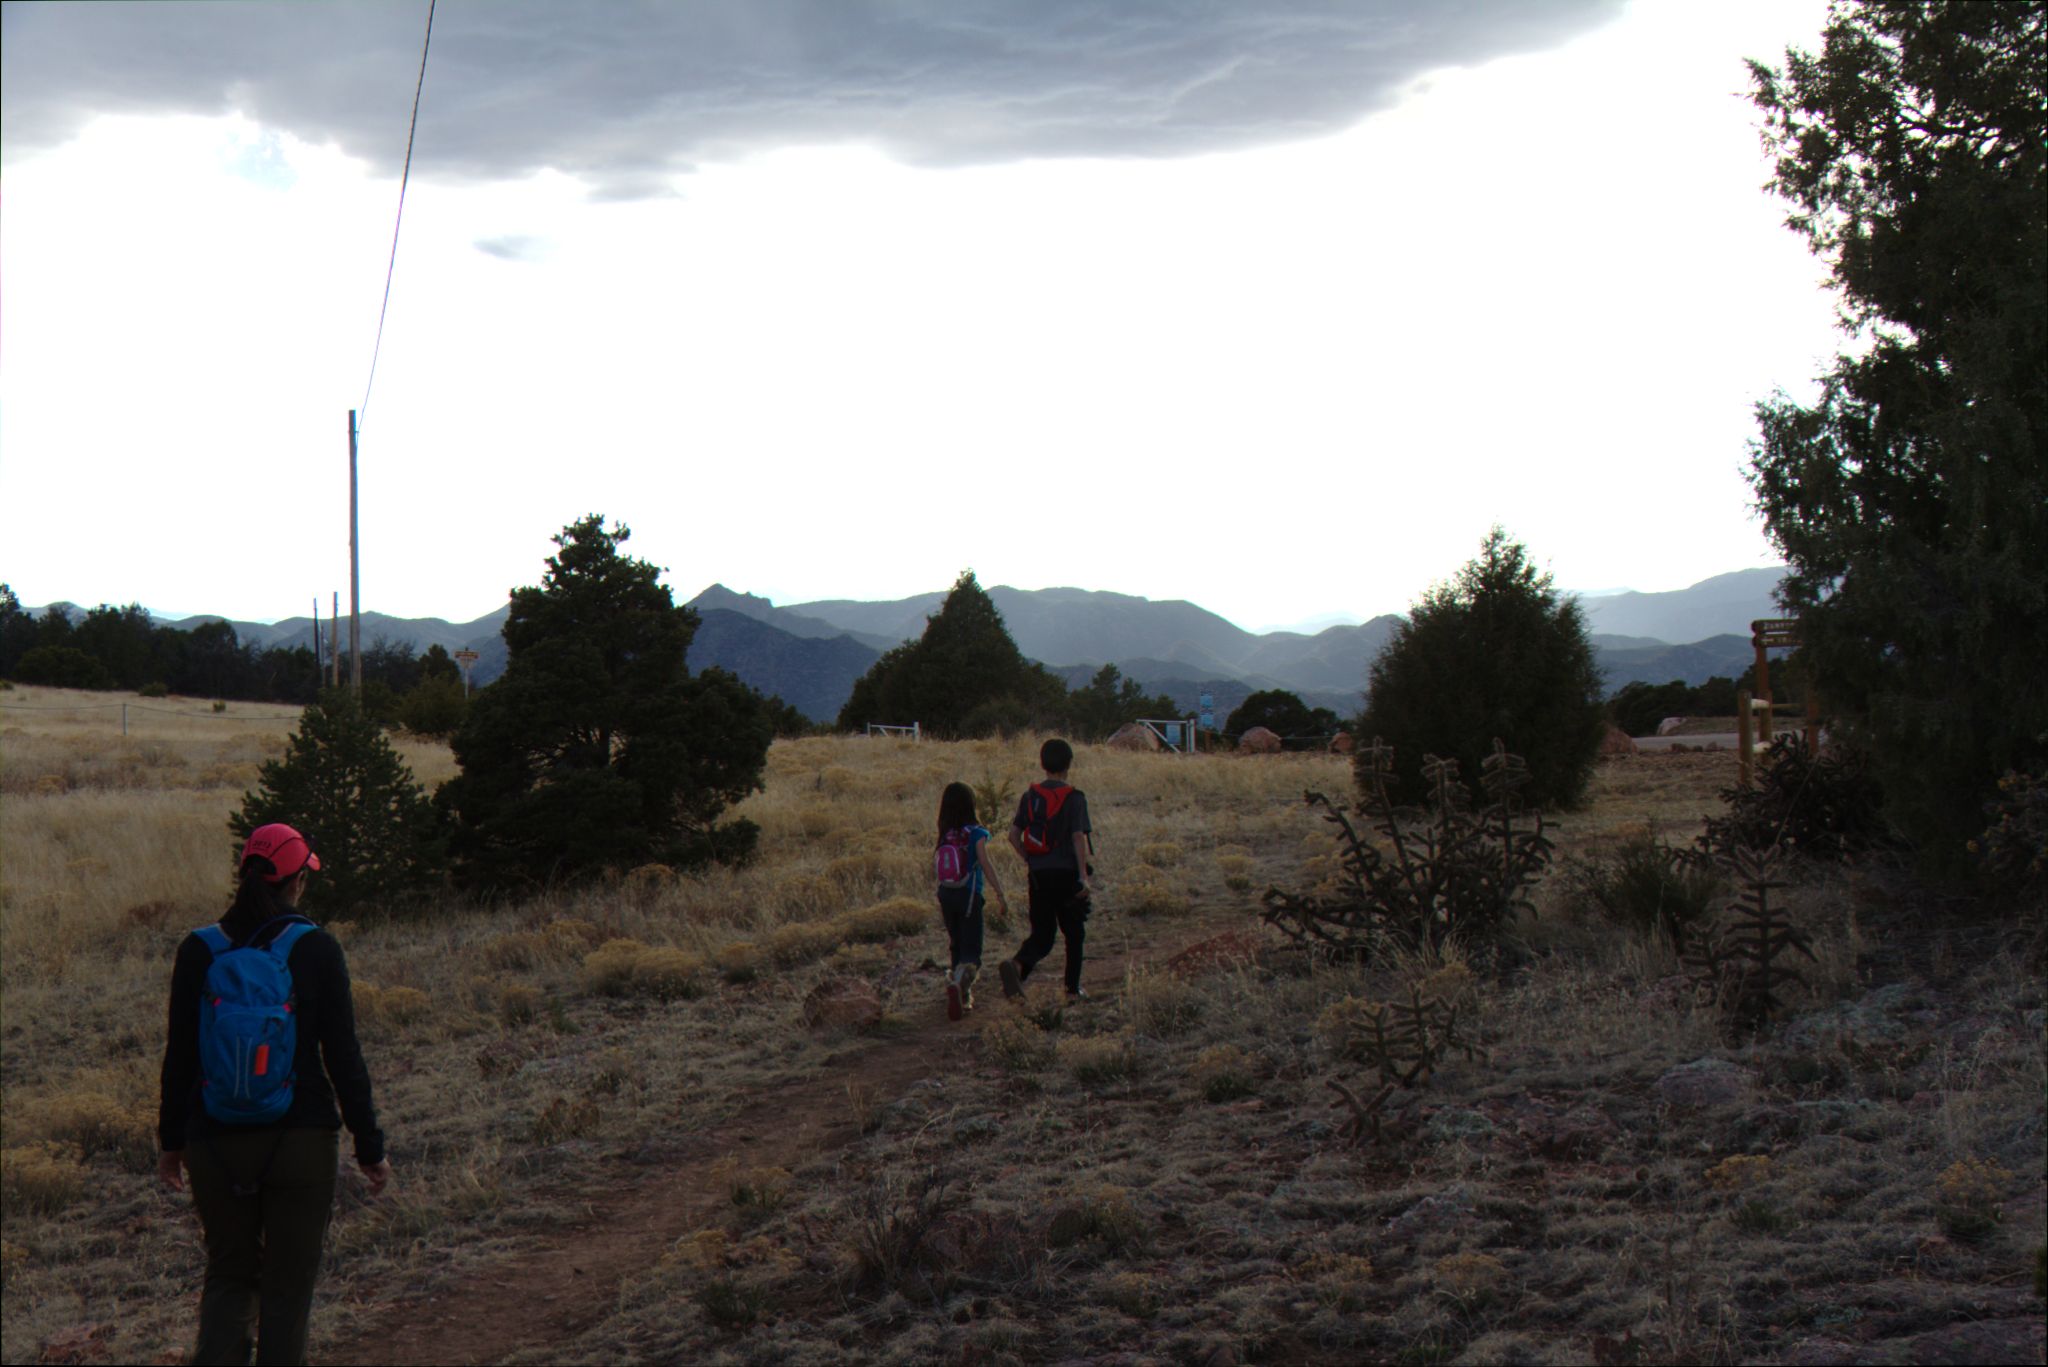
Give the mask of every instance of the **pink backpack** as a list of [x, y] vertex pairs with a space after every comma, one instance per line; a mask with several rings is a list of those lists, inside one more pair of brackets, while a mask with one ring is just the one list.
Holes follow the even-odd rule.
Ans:
[[966, 828], [956, 828], [946, 833], [935, 848], [933, 859], [934, 877], [940, 889], [966, 888], [972, 881], [974, 873], [974, 858], [971, 838]]

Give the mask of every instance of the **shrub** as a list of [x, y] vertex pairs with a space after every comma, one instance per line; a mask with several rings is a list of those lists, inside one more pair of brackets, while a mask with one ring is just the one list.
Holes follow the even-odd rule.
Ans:
[[1088, 1086], [1123, 1081], [1133, 1073], [1136, 1061], [1131, 1041], [1121, 1036], [1096, 1036], [1061, 1040], [1056, 1047], [1057, 1057], [1078, 1083]]
[[1991, 885], [2013, 894], [2031, 894], [2048, 888], [2048, 774], [2010, 771], [1999, 781], [1997, 794], [1985, 805], [1990, 824], [1969, 846]]
[[259, 787], [248, 793], [228, 825], [238, 844], [257, 826], [282, 821], [298, 829], [322, 859], [322, 869], [309, 884], [309, 904], [347, 910], [365, 906], [387, 909], [419, 901], [441, 886], [445, 865], [445, 831], [425, 792], [382, 733], [346, 690], [329, 690], [303, 712], [283, 759], [266, 762], [259, 772]]
[[1216, 863], [1223, 876], [1226, 887], [1233, 891], [1240, 892], [1249, 890], [1252, 884], [1253, 861], [1246, 855], [1239, 853], [1218, 854]]
[[1355, 1314], [1365, 1308], [1369, 1296], [1374, 1269], [1369, 1257], [1344, 1253], [1318, 1252], [1311, 1255], [1293, 1270], [1293, 1277], [1310, 1285], [1319, 1301], [1340, 1313]]
[[409, 731], [422, 736], [446, 737], [459, 730], [468, 715], [469, 696], [461, 680], [438, 676], [425, 678], [398, 701], [397, 720]]
[[714, 963], [721, 976], [728, 982], [742, 984], [755, 981], [760, 974], [762, 951], [752, 942], [740, 941], [721, 946], [714, 954]]
[[1339, 859], [1328, 888], [1299, 895], [1269, 888], [1264, 919], [1301, 945], [1329, 956], [1365, 960], [1388, 949], [1440, 952], [1452, 942], [1481, 953], [1506, 934], [1518, 912], [1535, 912], [1527, 893], [1549, 866], [1552, 848], [1540, 814], [1522, 825], [1519, 791], [1528, 779], [1527, 768], [1496, 741], [1480, 777], [1488, 804], [1475, 808], [1451, 761], [1427, 757], [1431, 799], [1422, 810], [1400, 806], [1393, 800], [1393, 752], [1377, 738], [1357, 759], [1365, 793], [1358, 809], [1382, 840], [1362, 838], [1345, 813], [1321, 793], [1304, 795], [1335, 829]]
[[116, 1155], [138, 1166], [154, 1158], [154, 1117], [97, 1092], [64, 1093], [44, 1099], [33, 1108], [33, 1126], [49, 1139], [74, 1146], [80, 1157], [88, 1161], [102, 1154]]
[[1254, 1093], [1255, 1062], [1236, 1045], [1222, 1044], [1205, 1049], [1196, 1058], [1191, 1074], [1206, 1101], [1213, 1103], [1223, 1103], [1248, 1097]]
[[1713, 870], [1658, 841], [1646, 831], [1630, 837], [1610, 856], [1570, 862], [1563, 879], [1569, 903], [1606, 921], [1645, 937], [1661, 933], [1674, 945], [1684, 945], [1686, 936], [1726, 891], [1725, 881]]
[[1162, 871], [1145, 864], [1139, 864], [1127, 870], [1118, 883], [1115, 900], [1119, 909], [1134, 916], [1178, 916], [1186, 913], [1190, 907], [1190, 899], [1176, 887]]
[[1201, 1018], [1202, 999], [1196, 989], [1183, 978], [1175, 974], [1134, 970], [1127, 974], [1123, 1006], [1132, 1028], [1147, 1034], [1163, 1037], [1177, 1036], [1190, 1028]]
[[167, 685], [161, 682], [151, 682], [142, 686], [138, 691], [139, 697], [151, 699], [161, 699], [169, 696], [169, 690]]
[[540, 586], [516, 589], [503, 633], [509, 655], [505, 675], [477, 695], [451, 746], [461, 771], [436, 798], [455, 819], [453, 839], [459, 877], [486, 889], [542, 885], [658, 862], [677, 868], [745, 860], [752, 852], [759, 829], [746, 820], [720, 823], [725, 809], [759, 787], [774, 729], [761, 696], [719, 669], [689, 674], [685, 658], [699, 619], [658, 582], [659, 568], [619, 553], [630, 532], [593, 515], [563, 528]]
[[1147, 1239], [1147, 1222], [1131, 1201], [1128, 1190], [1118, 1186], [1098, 1185], [1087, 1190], [1079, 1198], [1057, 1209], [1048, 1225], [1047, 1243], [1055, 1249], [1070, 1248], [1088, 1241], [1097, 1241], [1107, 1253], [1118, 1255], [1142, 1249]]
[[17, 661], [13, 671], [13, 677], [23, 683], [54, 687], [102, 691], [117, 687], [115, 678], [103, 662], [81, 650], [68, 646], [43, 645], [28, 650]]
[[926, 930], [937, 917], [930, 903], [907, 897], [898, 897], [875, 905], [842, 913], [832, 920], [843, 940], [852, 943], [872, 943]]
[[607, 997], [641, 996], [664, 1000], [695, 998], [703, 993], [701, 979], [705, 966], [702, 957], [671, 947], [651, 947], [634, 939], [618, 937], [585, 955], [582, 974], [585, 990]]
[[794, 922], [777, 927], [768, 934], [764, 942], [767, 955], [778, 967], [789, 968], [829, 954], [841, 944], [839, 931], [827, 922]]
[[45, 1142], [6, 1147], [0, 1154], [0, 1207], [8, 1214], [54, 1214], [84, 1195], [88, 1174], [66, 1147]]
[[1869, 851], [1894, 845], [1882, 813], [1883, 796], [1859, 751], [1835, 745], [1814, 756], [1800, 737], [1788, 735], [1776, 738], [1755, 768], [1753, 785], [1722, 790], [1726, 814], [1708, 819], [1696, 845], [1698, 860], [1726, 859], [1737, 847], [1761, 850], [1777, 847], [1819, 862], [1842, 862]]
[[2002, 1199], [2014, 1180], [2013, 1172], [1992, 1161], [1968, 1156], [1954, 1163], [1936, 1179], [1935, 1188], [1938, 1221], [1945, 1233], [1955, 1238], [1970, 1240], [1982, 1238], [1996, 1228], [2003, 1216]]
[[507, 1026], [520, 1026], [532, 1023], [537, 1018], [541, 995], [539, 989], [529, 984], [507, 983], [499, 987], [497, 1004], [501, 1019]]
[[357, 1016], [367, 1022], [380, 1025], [405, 1026], [422, 1019], [430, 1009], [431, 1003], [426, 993], [418, 989], [404, 986], [381, 988], [371, 983], [358, 980], [351, 987]]
[[1546, 807], [1573, 805], [1582, 796], [1596, 763], [1604, 728], [1602, 680], [1576, 599], [1556, 593], [1549, 578], [1529, 563], [1526, 550], [1495, 526], [1484, 540], [1479, 554], [1450, 580], [1424, 593], [1371, 666], [1367, 704], [1358, 735], [1387, 737], [1405, 757], [1397, 772], [1383, 776], [1361, 767], [1359, 780], [1369, 799], [1372, 785], [1389, 782], [1402, 802], [1423, 801], [1435, 786], [1424, 769], [1424, 756], [1444, 756], [1471, 772], [1479, 772], [1494, 737], [1527, 761], [1529, 803]]
[[1036, 1023], [1022, 1013], [1002, 1012], [991, 1016], [980, 1032], [983, 1050], [1007, 1071], [1019, 1074], [1036, 1073], [1051, 1063], [1056, 1055], [1056, 1045]]
[[515, 931], [498, 935], [484, 945], [484, 957], [490, 966], [501, 971], [526, 971], [536, 968], [552, 956], [553, 946], [539, 933], [528, 931]]

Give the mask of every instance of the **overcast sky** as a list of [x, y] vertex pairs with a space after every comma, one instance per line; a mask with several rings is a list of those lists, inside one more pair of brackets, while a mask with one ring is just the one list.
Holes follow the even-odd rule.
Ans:
[[[591, 510], [622, 519], [682, 599], [714, 581], [775, 599], [890, 598], [943, 587], [967, 565], [988, 585], [1076, 586], [1196, 601], [1250, 628], [1400, 610], [1503, 523], [1565, 587], [1666, 589], [1773, 560], [1742, 478], [1754, 402], [1781, 386], [1800, 394], [1839, 342], [1821, 273], [1768, 195], [1742, 60], [1818, 44], [1819, 0], [1247, 0], [760, 0], [641, 4], [444, 0], [436, 14], [384, 345], [362, 422], [363, 607], [401, 615], [473, 619], [539, 576], [552, 532]], [[347, 411], [364, 403], [427, 4], [9, 3], [0, 12], [0, 572], [24, 601], [141, 602], [158, 611], [276, 620], [347, 587]]]

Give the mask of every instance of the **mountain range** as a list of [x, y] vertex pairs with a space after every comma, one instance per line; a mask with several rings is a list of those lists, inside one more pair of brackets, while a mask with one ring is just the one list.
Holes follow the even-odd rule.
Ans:
[[[1219, 719], [1253, 691], [1281, 687], [1346, 716], [1356, 713], [1368, 668], [1402, 619], [1391, 614], [1313, 632], [1249, 632], [1193, 603], [1071, 588], [1023, 590], [998, 585], [987, 590], [1022, 652], [1078, 684], [1109, 662], [1150, 692], [1169, 695], [1182, 712], [1195, 712], [1201, 694], [1209, 694]], [[688, 657], [691, 669], [719, 666], [817, 720], [832, 720], [858, 679], [884, 651], [917, 635], [943, 601], [943, 591], [883, 602], [825, 600], [785, 605], [713, 584], [689, 601], [702, 620]], [[1579, 600], [1610, 692], [1634, 681], [1700, 683], [1712, 675], [1737, 676], [1750, 664], [1749, 622], [1778, 614], [1773, 595], [1784, 571], [1778, 567], [1721, 574], [1681, 590], [1654, 593], [1620, 592]], [[479, 684], [495, 679], [505, 668], [502, 609], [466, 624], [363, 613], [362, 640], [478, 651], [471, 677]], [[270, 624], [233, 622], [239, 639], [260, 647], [311, 641], [312, 619], [302, 616]], [[184, 630], [218, 618], [198, 616], [161, 623]]]

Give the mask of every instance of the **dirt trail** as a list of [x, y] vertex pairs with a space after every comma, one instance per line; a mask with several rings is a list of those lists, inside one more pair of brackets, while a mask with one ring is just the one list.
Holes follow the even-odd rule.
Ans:
[[[413, 1364], [478, 1364], [498, 1362], [518, 1351], [569, 1342], [613, 1311], [623, 1279], [650, 1267], [679, 1237], [715, 1222], [729, 1198], [710, 1171], [721, 1158], [743, 1152], [750, 1163], [795, 1168], [818, 1154], [849, 1145], [859, 1136], [846, 1090], [851, 1081], [868, 1090], [876, 1107], [901, 1098], [919, 1080], [972, 1065], [972, 1018], [957, 1025], [944, 1019], [938, 978], [932, 975], [929, 1007], [913, 1004], [924, 1023], [907, 1035], [854, 1047], [841, 1057], [841, 1065], [757, 1097], [730, 1121], [686, 1139], [674, 1161], [589, 1203], [587, 1217], [433, 1295], [396, 1301], [375, 1316], [375, 1328], [329, 1347], [321, 1357], [338, 1363]], [[1127, 954], [1090, 955], [1083, 983], [1092, 995], [1112, 993], [1125, 976]], [[1033, 996], [1058, 991], [1059, 948], [1033, 978]], [[977, 996], [981, 1014], [1004, 1008], [991, 963]], [[1144, 959], [1161, 959], [1184, 943], [1151, 948]], [[1212, 927], [1188, 937], [1195, 941], [1215, 932]]]

